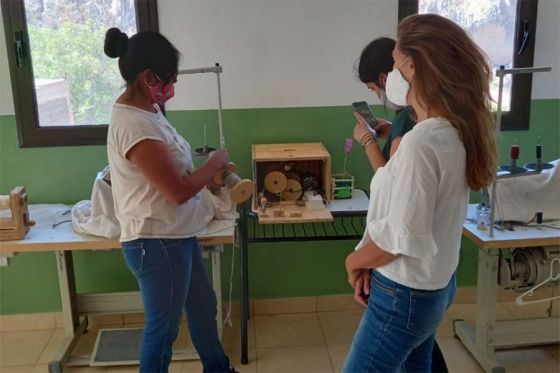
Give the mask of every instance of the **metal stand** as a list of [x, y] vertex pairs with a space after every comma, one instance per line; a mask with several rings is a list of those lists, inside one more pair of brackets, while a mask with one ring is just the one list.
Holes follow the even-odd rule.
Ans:
[[[505, 75], [531, 74], [541, 72], [549, 72], [553, 69], [549, 67], [515, 68], [507, 69], [502, 64], [499, 69], [495, 71], [499, 79], [499, 87], [496, 120], [496, 137], [498, 137], [501, 129], [502, 110], [503, 88], [503, 82]], [[489, 233], [490, 237], [494, 237], [495, 206], [496, 184], [499, 178], [509, 177], [524, 176], [540, 173], [540, 170], [523, 173], [513, 174], [497, 177], [492, 184], [491, 199], [490, 226], [490, 231]]]
[[187, 69], [179, 70], [178, 75], [198, 74], [203, 73], [215, 73], [217, 78], [218, 107], [218, 117], [220, 144], [220, 148], [223, 149], [226, 147], [224, 134], [223, 134], [222, 111], [222, 105], [221, 88], [220, 75], [223, 71], [223, 70], [219, 63], [216, 63], [214, 67], [210, 67]]

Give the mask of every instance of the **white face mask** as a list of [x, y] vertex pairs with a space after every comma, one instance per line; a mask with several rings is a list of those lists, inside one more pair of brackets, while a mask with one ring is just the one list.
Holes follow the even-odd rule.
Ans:
[[408, 106], [407, 97], [410, 87], [409, 83], [405, 80], [400, 71], [399, 67], [406, 62], [408, 58], [396, 67], [388, 74], [386, 82], [386, 95], [389, 101], [401, 106]]
[[405, 106], [398, 105], [394, 103], [390, 100], [388, 99], [385, 91], [382, 91], [380, 99], [384, 106], [389, 109], [395, 111], [397, 111], [403, 109]]

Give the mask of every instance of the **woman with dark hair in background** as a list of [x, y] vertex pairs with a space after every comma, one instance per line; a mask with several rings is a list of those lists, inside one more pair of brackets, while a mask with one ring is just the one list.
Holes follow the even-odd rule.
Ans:
[[369, 90], [374, 92], [385, 107], [397, 112], [392, 123], [378, 119], [376, 129], [377, 134], [386, 141], [382, 149], [380, 149], [374, 133], [370, 130], [368, 125], [355, 113], [357, 120], [353, 133], [355, 140], [361, 143], [368, 159], [374, 171], [386, 164], [391, 156], [395, 153], [402, 138], [415, 124], [411, 117], [411, 107], [398, 105], [387, 99], [385, 90], [387, 75], [392, 70], [393, 64], [392, 52], [395, 47], [395, 40], [385, 37], [374, 39], [365, 47], [360, 56], [358, 68], [358, 76], [361, 82], [365, 84]]
[[[365, 236], [346, 260], [348, 281], [355, 291], [355, 297], [368, 302], [344, 366], [344, 372], [430, 372], [436, 330], [455, 295], [462, 227], [465, 220], [470, 189], [479, 189], [490, 184], [495, 177], [497, 162], [497, 152], [494, 123], [491, 108], [490, 84], [492, 73], [486, 56], [461, 27], [446, 18], [432, 14], [408, 16], [399, 23], [397, 44], [393, 52], [394, 65], [386, 80], [386, 97], [396, 104], [412, 106], [418, 123], [403, 137], [398, 150], [387, 164], [376, 172], [371, 184], [371, 194]], [[366, 293], [365, 283], [370, 283]]]
[[[400, 106], [390, 101], [386, 95], [386, 86], [387, 76], [393, 68], [394, 62], [392, 55], [396, 43], [392, 38], [382, 37], [373, 40], [365, 47], [360, 56], [358, 68], [358, 74], [360, 81], [366, 85], [369, 90], [375, 92], [385, 108], [396, 111], [396, 115], [390, 125], [382, 120], [378, 120], [378, 134], [385, 138], [384, 149], [380, 149], [366, 123], [359, 117], [354, 130], [354, 138], [358, 141], [371, 139], [364, 145], [364, 150], [374, 171], [385, 165], [396, 151], [403, 136], [413, 128], [415, 122], [412, 118], [412, 108], [408, 106]], [[435, 341], [432, 358], [432, 372], [444, 373], [448, 371], [443, 355], [437, 343]], [[369, 282], [364, 284], [368, 292]]]
[[129, 38], [117, 28], [111, 28], [106, 33], [104, 51], [110, 58], [118, 58], [119, 71], [126, 83], [126, 89], [114, 104], [107, 137], [107, 148], [116, 216], [120, 225], [122, 250], [127, 265], [138, 281], [145, 310], [145, 327], [140, 359], [140, 372], [167, 372], [172, 356], [172, 346], [178, 334], [182, 313], [186, 311], [190, 335], [202, 361], [204, 372], [233, 372], [219, 339], [216, 322], [217, 304], [196, 236], [204, 227], [200, 190], [211, 183], [212, 176], [228, 164], [228, 153], [224, 150], [214, 152], [200, 169], [195, 170], [192, 163], [190, 145], [170, 124], [162, 114], [161, 106], [173, 96], [180, 55], [176, 48], [161, 34], [154, 32], [141, 32]]

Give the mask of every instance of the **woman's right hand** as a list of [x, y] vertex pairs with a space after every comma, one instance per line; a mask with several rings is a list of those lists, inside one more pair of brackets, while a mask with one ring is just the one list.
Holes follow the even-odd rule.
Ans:
[[225, 149], [220, 149], [210, 153], [207, 162], [206, 162], [210, 168], [214, 173], [226, 167], [229, 163], [229, 152]]
[[360, 114], [356, 113], [354, 113], [355, 118], [357, 119], [353, 132], [353, 136], [355, 140], [360, 144], [362, 140], [366, 134], [371, 134], [373, 133], [370, 128]]

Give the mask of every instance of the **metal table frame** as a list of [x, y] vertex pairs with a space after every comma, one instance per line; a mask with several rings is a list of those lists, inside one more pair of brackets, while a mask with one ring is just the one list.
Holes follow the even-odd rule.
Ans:
[[[494, 373], [505, 372], [505, 368], [497, 359], [495, 353], [497, 349], [552, 343], [560, 341], [559, 317], [555, 317], [500, 321], [496, 321], [496, 293], [498, 289], [498, 274], [500, 249], [513, 249], [511, 248], [560, 245], [560, 237], [557, 230], [549, 229], [538, 230], [534, 229], [527, 229], [526, 233], [505, 231], [501, 232], [494, 232], [494, 238], [490, 237], [487, 233], [479, 231], [474, 223], [464, 223], [463, 235], [476, 244], [478, 249], [477, 306], [476, 326], [472, 327], [463, 320], [455, 320], [453, 324], [456, 335], [484, 369], [485, 371]], [[469, 205], [469, 216], [473, 216], [476, 205]]]
[[[140, 291], [107, 293], [77, 294], [73, 258], [73, 251], [86, 250], [94, 250], [103, 251], [119, 249], [121, 244], [117, 241], [100, 237], [81, 235], [75, 232], [70, 223], [59, 225], [55, 230], [52, 226], [56, 214], [70, 207], [62, 205], [39, 205], [46, 210], [38, 215], [34, 214], [37, 205], [30, 205], [30, 215], [37, 223], [22, 241], [4, 241], [0, 243], [0, 254], [54, 251], [56, 260], [60, 290], [65, 337], [54, 358], [49, 364], [49, 373], [62, 373], [64, 366], [88, 366], [90, 362], [90, 355], [74, 357], [70, 354], [89, 325], [87, 315], [102, 314], [143, 312], [143, 307]], [[220, 254], [223, 250], [223, 244], [233, 244], [233, 221], [232, 226], [218, 233], [199, 237], [199, 244], [211, 255], [212, 271], [212, 281], [218, 302], [217, 317], [218, 329], [221, 339], [222, 333], [222, 324]], [[173, 360], [187, 360], [198, 359], [198, 354], [193, 350], [175, 350]]]
[[345, 201], [333, 201], [329, 207], [334, 218], [333, 223], [276, 224], [259, 225], [258, 220], [258, 215], [251, 210], [250, 201], [240, 207], [240, 214], [237, 225], [241, 259], [241, 364], [248, 364], [248, 336], [249, 302], [250, 298], [249, 289], [248, 248], [250, 243], [261, 243], [283, 241], [313, 241], [336, 240], [361, 240], [365, 227], [365, 219], [369, 205], [369, 199], [366, 192], [362, 190], [355, 190], [353, 197], [349, 202], [358, 201], [357, 205], [345, 210]]

